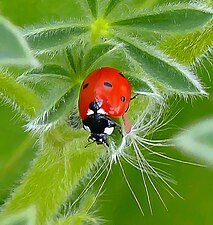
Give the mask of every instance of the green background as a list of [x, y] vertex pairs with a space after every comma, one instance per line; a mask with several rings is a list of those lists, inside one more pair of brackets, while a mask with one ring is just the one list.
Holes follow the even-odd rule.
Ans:
[[[209, 168], [186, 165], [174, 162], [169, 162], [171, 166], [164, 166], [163, 168], [174, 176], [178, 183], [174, 188], [182, 195], [184, 199], [177, 197], [173, 198], [164, 190], [160, 188], [164, 200], [169, 210], [166, 211], [153, 189], [149, 186], [153, 210], [153, 215], [150, 215], [149, 209], [140, 174], [134, 169], [128, 165], [124, 166], [129, 180], [145, 212], [145, 216], [142, 216], [123, 178], [121, 171], [117, 165], [114, 165], [109, 177], [104, 187], [104, 191], [98, 202], [98, 215], [105, 220], [105, 224], [118, 225], [138, 224], [151, 225], [157, 224], [190, 225], [209, 225], [213, 224], [213, 208], [212, 204], [213, 198], [213, 171]], [[0, 201], [3, 203], [8, 194], [18, 182], [22, 175], [26, 170], [36, 153], [36, 145], [29, 135], [23, 129], [24, 122], [18, 114], [7, 106], [0, 102]], [[81, 9], [74, 1], [38, 0], [0, 0], [0, 13], [6, 17], [15, 24], [22, 27], [33, 24], [44, 23], [49, 20], [53, 21], [62, 20], [71, 17], [78, 17]], [[212, 87], [213, 81], [209, 77], [204, 68], [198, 71], [200, 77], [210, 93], [209, 98], [195, 99], [186, 101], [174, 99], [171, 99], [171, 108], [170, 115], [174, 114], [181, 109], [181, 111], [167, 126], [168, 129], [160, 132], [156, 135], [160, 138], [170, 137], [181, 129], [202, 119], [213, 115], [213, 92]], [[162, 149], [162, 151], [173, 157], [190, 161], [200, 162], [182, 155], [178, 150], [171, 148]], [[155, 4], [165, 2], [156, 0], [150, 1], [131, 1], [127, 1], [133, 7], [148, 7]], [[206, 62], [205, 66], [209, 71], [210, 77], [213, 71], [211, 64]], [[202, 149], [197, 149], [197, 151], [202, 151]]]

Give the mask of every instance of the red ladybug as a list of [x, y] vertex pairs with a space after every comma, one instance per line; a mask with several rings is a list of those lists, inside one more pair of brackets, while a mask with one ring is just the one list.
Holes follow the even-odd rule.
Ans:
[[123, 116], [128, 109], [131, 98], [131, 87], [129, 82], [123, 75], [119, 70], [112, 68], [104, 67], [96, 70], [87, 76], [82, 85], [80, 90], [79, 103], [79, 108], [80, 116], [83, 122], [84, 128], [90, 131], [91, 134], [88, 140], [94, 140], [97, 144], [101, 144], [105, 143], [108, 147], [107, 139], [107, 135], [111, 135], [116, 127], [120, 126], [111, 120], [111, 118], [115, 118]]

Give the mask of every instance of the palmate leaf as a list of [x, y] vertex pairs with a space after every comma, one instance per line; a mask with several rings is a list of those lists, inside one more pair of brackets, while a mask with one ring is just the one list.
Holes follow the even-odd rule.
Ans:
[[126, 18], [111, 22], [111, 25], [120, 27], [122, 26], [126, 29], [127, 27], [131, 28], [144, 29], [149, 30], [155, 32], [161, 32], [159, 33], [166, 32], [172, 33], [181, 32], [188, 32], [192, 30], [196, 29], [202, 26], [211, 20], [213, 15], [213, 12], [211, 8], [207, 8], [200, 6], [195, 5], [197, 4], [178, 4], [176, 5], [172, 5], [161, 7], [156, 8], [156, 10], [149, 13], [144, 12], [138, 13], [138, 15], [131, 16], [130, 18]]
[[160, 51], [146, 44], [147, 43], [140, 42], [136, 39], [129, 38], [122, 35], [114, 32], [114, 34], [120, 42], [123, 42], [125, 46], [124, 49], [129, 60], [131, 64], [141, 68], [145, 73], [155, 81], [160, 82], [162, 86], [166, 88], [168, 92], [169, 91], [174, 92], [178, 94], [192, 94], [190, 95], [197, 94], [205, 94], [205, 92], [197, 79], [194, 75], [190, 70], [175, 62], [169, 58], [164, 54]]
[[[57, 217], [59, 208], [66, 200], [82, 178], [84, 176], [88, 174], [97, 159], [100, 159], [100, 150], [102, 146], [90, 146], [86, 150], [84, 147], [87, 134], [84, 132], [71, 130], [65, 123], [60, 127], [52, 127], [42, 138], [42, 150], [33, 165], [31, 170], [25, 177], [22, 183], [6, 206], [1, 216], [8, 217], [18, 209], [24, 209], [34, 202], [36, 205], [38, 223], [42, 224], [51, 223], [53, 218]], [[104, 66], [109, 66], [113, 65], [123, 70], [135, 87], [132, 91], [151, 93], [155, 91], [143, 76], [147, 76], [151, 80], [159, 82], [167, 90], [178, 93], [187, 94], [198, 94], [204, 92], [200, 84], [187, 69], [172, 61], [165, 55], [151, 47], [134, 39], [114, 34], [116, 41], [122, 44], [117, 48], [112, 44], [104, 43], [89, 50], [84, 69], [88, 71], [99, 65]], [[34, 91], [42, 100], [44, 105], [42, 112], [48, 112], [47, 123], [55, 122], [67, 116], [72, 106], [72, 112], [76, 101], [76, 95], [78, 91], [78, 87], [69, 76], [68, 72], [54, 65], [49, 66], [34, 70], [20, 77], [20, 82], [22, 82]], [[53, 50], [57, 50], [72, 46], [73, 41], [80, 39], [78, 34], [72, 36], [73, 30], [60, 28], [58, 29], [35, 33], [28, 37], [34, 48], [39, 53]], [[144, 110], [145, 102], [142, 106], [140, 99], [136, 97], [136, 101], [132, 104], [138, 104], [134, 108], [140, 107], [140, 110]], [[74, 60], [70, 64], [74, 71], [77, 72]], [[79, 31], [80, 35], [85, 36], [90, 32], [84, 31]], [[91, 4], [96, 7], [96, 1], [87, 1]], [[129, 71], [133, 72], [136, 67], [135, 73], [128, 73]], [[85, 72], [78, 77], [86, 75]], [[112, 52], [117, 54], [112, 56]], [[120, 56], [114, 61], [116, 56]], [[56, 31], [57, 35], [53, 36]], [[133, 67], [132, 71], [129, 67]]]
[[77, 39], [79, 40], [89, 29], [90, 28], [86, 25], [80, 24], [74, 24], [71, 22], [64, 23], [60, 22], [62, 23], [49, 24], [51, 25], [41, 27], [39, 28], [34, 28], [26, 30], [25, 31], [25, 37], [28, 42], [30, 46], [35, 52], [40, 53], [51, 51], [55, 50], [64, 49], [69, 45], [70, 45]]
[[34, 58], [29, 47], [27, 43], [24, 39], [19, 30], [7, 20], [0, 16], [0, 65], [24, 65], [37, 66], [39, 65], [38, 61]]
[[213, 166], [213, 118], [210, 118], [193, 125], [186, 130], [177, 135], [173, 140], [176, 146], [180, 148], [185, 154], [191, 155], [202, 160], [203, 160], [212, 166]]
[[24, 85], [17, 82], [13, 77], [4, 75], [0, 72], [0, 91], [3, 95], [2, 97], [6, 98], [6, 101], [10, 101], [8, 102], [15, 107], [18, 107], [19, 110], [27, 116], [30, 117], [35, 117], [38, 112], [40, 111], [42, 104], [40, 98], [37, 96], [35, 94], [30, 88]]

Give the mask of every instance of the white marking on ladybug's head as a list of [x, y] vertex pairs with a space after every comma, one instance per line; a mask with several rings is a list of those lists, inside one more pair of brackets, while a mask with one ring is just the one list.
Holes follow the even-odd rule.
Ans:
[[94, 114], [94, 111], [90, 109], [88, 109], [87, 114], [87, 116]]
[[106, 112], [102, 109], [104, 108], [100, 108], [97, 112], [97, 113], [102, 114], [104, 114], [105, 116]]
[[87, 126], [83, 125], [84, 129], [89, 132], [90, 132], [90, 128]]
[[108, 135], [111, 135], [113, 132], [114, 131], [114, 127], [107, 127], [104, 129], [104, 133]]

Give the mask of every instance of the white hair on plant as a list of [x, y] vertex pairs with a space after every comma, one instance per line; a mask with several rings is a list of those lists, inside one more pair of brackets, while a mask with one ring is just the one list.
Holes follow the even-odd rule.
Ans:
[[107, 171], [94, 200], [91, 206], [91, 208], [100, 194], [109, 176], [114, 163], [118, 163], [126, 183], [138, 206], [142, 214], [144, 214], [141, 204], [132, 187], [130, 182], [127, 177], [123, 164], [123, 160], [132, 166], [140, 172], [142, 181], [145, 189], [147, 199], [151, 215], [153, 212], [148, 184], [150, 184], [165, 208], [168, 209], [159, 190], [155, 182], [157, 180], [161, 182], [164, 189], [172, 196], [178, 196], [182, 198], [180, 195], [170, 184], [176, 184], [176, 182], [170, 174], [155, 166], [155, 164], [160, 164], [169, 165], [161, 161], [149, 160], [149, 155], [155, 155], [165, 159], [192, 165], [196, 165], [196, 164], [172, 158], [158, 151], [152, 150], [152, 146], [159, 147], [165, 147], [172, 146], [170, 139], [158, 140], [148, 139], [148, 136], [160, 129], [172, 119], [172, 117], [168, 122], [164, 117], [166, 107], [166, 100], [162, 97], [160, 103], [156, 101], [156, 97], [153, 98], [149, 98], [149, 102], [147, 106], [134, 121], [131, 131], [126, 134], [124, 134], [120, 144], [118, 145], [113, 141], [110, 142], [110, 146], [107, 150], [107, 154], [104, 156], [103, 161], [82, 192], [74, 201], [72, 206], [82, 198], [90, 189], [98, 179], [102, 176], [105, 171]]
[[[38, 132], [41, 136], [42, 135], [58, 124], [59, 123], [44, 123], [44, 122], [43, 118], [38, 117], [38, 118], [31, 120], [25, 125], [24, 124], [25, 131], [30, 132], [34, 134], [38, 134]], [[48, 112], [45, 112], [42, 116], [46, 118], [48, 116]]]
[[209, 63], [212, 67], [213, 63], [213, 44], [212, 46], [208, 46], [210, 47], [202, 54], [198, 57], [197, 56], [195, 60], [192, 64], [193, 69], [196, 71], [198, 71], [199, 67], [203, 68], [207, 74], [210, 81], [211, 79], [211, 75], [206, 67], [205, 62], [205, 61]]
[[[121, 161], [122, 159], [135, 168], [140, 171], [142, 181], [144, 185], [148, 203], [150, 209], [150, 213], [153, 214], [153, 211], [151, 203], [150, 195], [147, 183], [148, 181], [156, 193], [163, 205], [167, 211], [167, 207], [159, 190], [153, 179], [157, 179], [162, 182], [164, 188], [170, 195], [174, 197], [175, 195], [181, 198], [183, 197], [169, 184], [176, 184], [176, 182], [172, 176], [172, 175], [157, 167], [150, 164], [163, 164], [167, 165], [169, 164], [160, 161], [150, 160], [146, 157], [145, 151], [148, 155], [156, 155], [165, 159], [182, 163], [186, 163], [186, 164], [199, 166], [201, 165], [195, 163], [187, 162], [170, 157], [159, 152], [151, 149], [153, 147], [168, 147], [173, 145], [169, 139], [161, 140], [155, 140], [149, 139], [146, 137], [160, 129], [172, 119], [172, 118], [168, 121], [162, 118], [164, 114], [166, 106], [166, 103], [160, 105], [155, 102], [150, 100], [150, 102], [146, 109], [140, 114], [133, 124], [132, 129], [129, 133], [124, 135], [121, 142], [118, 147], [113, 141], [110, 146], [109, 151], [108, 161], [112, 164], [111, 162], [118, 163], [121, 169], [124, 178], [142, 214], [144, 214], [142, 207], [128, 179]], [[130, 151], [131, 148], [134, 151]], [[109, 171], [106, 177], [108, 177]], [[104, 179], [104, 184], [106, 181]]]
[[137, 10], [132, 9], [131, 14], [121, 13], [120, 14], [121, 17], [120, 17], [113, 21], [114, 22], [122, 20], [131, 19], [133, 18], [146, 16], [153, 15], [157, 15], [168, 11], [172, 11], [184, 9], [190, 9], [199, 10], [208, 13], [213, 13], [213, 8], [209, 6], [206, 4], [199, 2], [201, 1], [195, 1], [193, 0], [187, 3], [180, 2], [176, 3], [168, 2], [170, 3], [163, 3], [159, 5], [149, 8], [144, 8]]

